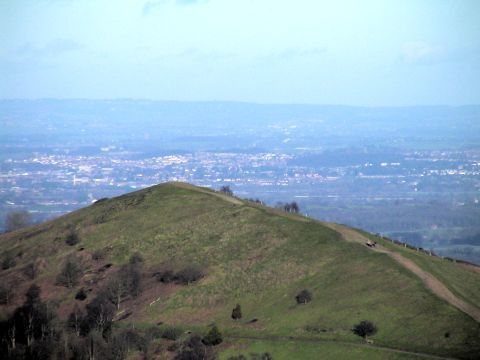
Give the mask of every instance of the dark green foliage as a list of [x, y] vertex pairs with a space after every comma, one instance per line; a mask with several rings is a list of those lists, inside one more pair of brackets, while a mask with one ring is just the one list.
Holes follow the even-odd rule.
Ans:
[[197, 281], [204, 277], [205, 275], [201, 268], [196, 265], [192, 265], [186, 267], [175, 273], [171, 270], [166, 270], [159, 272], [155, 274], [157, 280], [164, 283], [169, 283], [173, 282], [184, 285], [188, 285]]
[[369, 336], [374, 335], [377, 331], [377, 327], [371, 322], [367, 320], [364, 320], [354, 326], [353, 331], [356, 335], [366, 338]]
[[16, 259], [13, 253], [12, 252], [8, 252], [3, 255], [2, 263], [1, 265], [3, 270], [6, 270], [15, 266], [16, 264]]
[[227, 359], [228, 360], [248, 360], [246, 359], [248, 358], [243, 355], [240, 355], [236, 356], [232, 356]]
[[80, 241], [80, 239], [77, 233], [73, 230], [71, 230], [67, 235], [65, 239], [65, 243], [70, 246], [73, 246], [79, 243]]
[[237, 304], [235, 308], [232, 311], [232, 316], [231, 314], [232, 319], [237, 320], [242, 318], [242, 313], [240, 304]]
[[311, 292], [305, 289], [301, 291], [295, 298], [298, 304], [305, 304], [311, 301], [312, 300], [312, 296]]
[[87, 294], [87, 293], [84, 288], [82, 288], [76, 293], [75, 298], [77, 300], [78, 300], [82, 301], [86, 299], [88, 295]]
[[9, 232], [21, 229], [29, 226], [32, 224], [32, 220], [31, 215], [28, 211], [16, 211], [14, 212], [8, 213], [5, 220], [5, 232]]
[[207, 353], [206, 348], [199, 336], [194, 335], [184, 342], [181, 347], [174, 359], [177, 360], [205, 360], [207, 357]]
[[161, 337], [165, 339], [174, 341], [176, 340], [182, 335], [183, 331], [180, 329], [173, 327], [168, 327], [162, 331], [161, 336]]
[[207, 346], [215, 346], [221, 343], [222, 343], [223, 339], [222, 335], [216, 325], [212, 326], [208, 333], [202, 338], [202, 342]]
[[169, 270], [164, 270], [155, 274], [157, 281], [159, 281], [163, 283], [170, 283], [174, 281], [175, 281], [175, 274], [173, 271]]
[[204, 277], [204, 274], [202, 270], [199, 266], [191, 265], [193, 266], [188, 266], [178, 272], [175, 276], [175, 281], [180, 284], [187, 285], [191, 283], [195, 282]]
[[78, 282], [79, 279], [82, 275], [83, 271], [79, 260], [74, 256], [70, 256], [65, 263], [60, 273], [57, 277], [57, 284], [70, 288], [74, 287]]

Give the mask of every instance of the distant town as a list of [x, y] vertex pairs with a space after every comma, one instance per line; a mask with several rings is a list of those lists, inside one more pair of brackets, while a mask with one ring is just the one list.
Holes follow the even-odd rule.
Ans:
[[[145, 115], [135, 115], [140, 119], [135, 128], [123, 118], [125, 113], [146, 105], [126, 102], [107, 103], [107, 110], [102, 110], [105, 102], [93, 102], [90, 107], [103, 106], [85, 115], [83, 119], [70, 119], [69, 106], [73, 106], [72, 101], [18, 103], [5, 101], [2, 122], [6, 131], [0, 138], [0, 215], [3, 220], [8, 212], [28, 209], [36, 221], [43, 221], [88, 205], [101, 198], [111, 197], [167, 181], [181, 181], [216, 189], [228, 184], [237, 197], [258, 199], [274, 207], [278, 202], [297, 201], [303, 214], [319, 219], [348, 224], [442, 253], [458, 256], [470, 261], [480, 261], [480, 148], [473, 130], [475, 116], [460, 108], [456, 116], [443, 109], [428, 109], [418, 114], [423, 116], [430, 111], [434, 120], [426, 121], [411, 131], [418, 119], [414, 110], [410, 110], [403, 126], [390, 122], [390, 117], [404, 117], [401, 110], [369, 114], [373, 120], [363, 120], [365, 110], [359, 109], [356, 115], [349, 109], [320, 108], [314, 118], [310, 110], [295, 109], [299, 114], [295, 120], [284, 115], [275, 107], [231, 110], [207, 104], [195, 110], [201, 114], [206, 112], [212, 120], [208, 122], [193, 121], [194, 111], [179, 119], [182, 105], [151, 104], [164, 117], [178, 118], [178, 122], [153, 121]], [[247, 111], [252, 121], [239, 121], [235, 129], [230, 129], [222, 119], [226, 115], [215, 113], [220, 108], [228, 112], [228, 119], [243, 119]], [[112, 131], [96, 121], [100, 116], [110, 119]], [[54, 111], [48, 107], [54, 107], [59, 117], [51, 120], [47, 115]], [[449, 120], [453, 115], [466, 121]], [[257, 120], [263, 116], [269, 121]]]

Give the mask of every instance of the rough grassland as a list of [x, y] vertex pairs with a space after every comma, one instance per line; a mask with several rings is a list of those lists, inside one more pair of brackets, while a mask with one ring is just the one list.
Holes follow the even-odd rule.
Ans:
[[[377, 324], [379, 331], [373, 338], [374, 345], [445, 356], [473, 358], [480, 352], [480, 327], [474, 320], [429, 292], [417, 277], [386, 255], [373, 252], [364, 245], [344, 241], [338, 233], [316, 221], [301, 216], [289, 215], [248, 202], [184, 184], [168, 183], [98, 203], [36, 227], [1, 236], [1, 253], [11, 252], [18, 255], [16, 268], [0, 272], [3, 281], [19, 280], [19, 293], [30, 283], [19, 275], [19, 269], [32, 260], [41, 259], [42, 267], [39, 282], [49, 298], [58, 300], [65, 309], [73, 305], [75, 292], [95, 275], [96, 265], [89, 260], [94, 250], [105, 249], [114, 268], [126, 262], [132, 253], [140, 253], [145, 260], [145, 281], [152, 281], [152, 274], [159, 268], [179, 269], [187, 264], [199, 264], [208, 275], [198, 283], [187, 286], [148, 286], [138, 301], [124, 304], [134, 313], [128, 320], [141, 324], [162, 322], [194, 328], [216, 322], [227, 336], [248, 336], [267, 339], [274, 336], [337, 341], [320, 345], [313, 343], [298, 345], [293, 342], [286, 342], [274, 347], [270, 342], [252, 341], [249, 346], [259, 353], [262, 346], [281, 360], [301, 346], [305, 359], [315, 359], [316, 351], [332, 354], [348, 354], [352, 349], [338, 342], [364, 343], [362, 339], [352, 334], [351, 328], [356, 323], [367, 318]], [[442, 268], [426, 257], [422, 262], [453, 288], [478, 306], [477, 290], [470, 289], [480, 282], [478, 275], [460, 267]], [[52, 285], [67, 255], [73, 253], [85, 259], [87, 274], [77, 288], [70, 290]], [[401, 353], [381, 357], [381, 350], [356, 349], [355, 358], [403, 358]], [[313, 293], [313, 301], [305, 305], [296, 305], [294, 296], [305, 287]], [[64, 243], [64, 238], [73, 228], [79, 235], [81, 242], [72, 248]], [[231, 310], [237, 302], [241, 304], [244, 318], [236, 322], [230, 319]], [[467, 278], [469, 284], [461, 283]]]

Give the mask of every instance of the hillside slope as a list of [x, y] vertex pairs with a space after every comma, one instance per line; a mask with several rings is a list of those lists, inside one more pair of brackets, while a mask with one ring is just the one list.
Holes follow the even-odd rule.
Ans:
[[[346, 227], [317, 221], [298, 215], [290, 214], [208, 190], [180, 183], [166, 183], [111, 199], [106, 199], [47, 223], [0, 236], [2, 258], [14, 256], [16, 265], [0, 272], [1, 283], [15, 284], [16, 296], [11, 305], [0, 308], [6, 314], [23, 301], [22, 295], [33, 282], [41, 286], [43, 297], [57, 302], [60, 314], [66, 317], [75, 304], [82, 306], [104, 289], [121, 265], [127, 263], [132, 254], [138, 254], [143, 258], [142, 291], [137, 297], [125, 297], [119, 305], [117, 325], [134, 322], [141, 326], [161, 323], [178, 325], [188, 329], [197, 329], [214, 322], [221, 328], [227, 340], [222, 350], [225, 354], [248, 353], [250, 347], [269, 346], [277, 340], [284, 344], [268, 348], [275, 358], [293, 358], [295, 346], [285, 346], [285, 339], [295, 342], [308, 340], [313, 354], [328, 346], [335, 348], [324, 358], [338, 358], [340, 352], [345, 358], [355, 345], [360, 358], [404, 358], [415, 353], [473, 359], [480, 351], [480, 330], [478, 319], [480, 275], [475, 271], [453, 264], [452, 275], [439, 276], [438, 260], [420, 253], [414, 261], [421, 273], [399, 261], [399, 256], [408, 257], [404, 250], [377, 238], [382, 251], [374, 251], [364, 245], [365, 236], [374, 237]], [[177, 271], [194, 264], [206, 275], [199, 281], [186, 285], [156, 281], [154, 275], [166, 270]], [[73, 288], [56, 285], [57, 277], [68, 257], [73, 255], [82, 263], [83, 275]], [[379, 327], [372, 344], [365, 347], [365, 341], [351, 332], [352, 326], [365, 318]], [[449, 297], [441, 297], [421, 274], [427, 275], [450, 292]], [[310, 304], [296, 305], [295, 297], [304, 288], [313, 294]], [[32, 262], [38, 264], [39, 276], [31, 281], [23, 270]], [[233, 321], [230, 316], [235, 303], [242, 304], [243, 320]], [[81, 287], [89, 290], [88, 299], [82, 303], [75, 299], [75, 295]], [[80, 241], [71, 247], [64, 242], [73, 232]], [[466, 307], [458, 306], [460, 300]], [[396, 348], [408, 353], [399, 353]]]

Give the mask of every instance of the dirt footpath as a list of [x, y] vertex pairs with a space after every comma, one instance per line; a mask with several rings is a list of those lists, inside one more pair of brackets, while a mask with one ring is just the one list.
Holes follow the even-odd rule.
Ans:
[[[464, 301], [453, 294], [444, 284], [431, 274], [422, 269], [412, 261], [408, 259], [396, 252], [377, 244], [372, 250], [378, 252], [385, 253], [404, 267], [416, 275], [422, 280], [426, 287], [439, 297], [470, 316], [478, 322], [480, 323], [480, 309], [473, 305]], [[345, 240], [352, 241], [364, 244], [369, 240], [361, 234], [349, 228], [342, 225], [331, 223], [325, 223], [325, 225], [340, 233]]]

